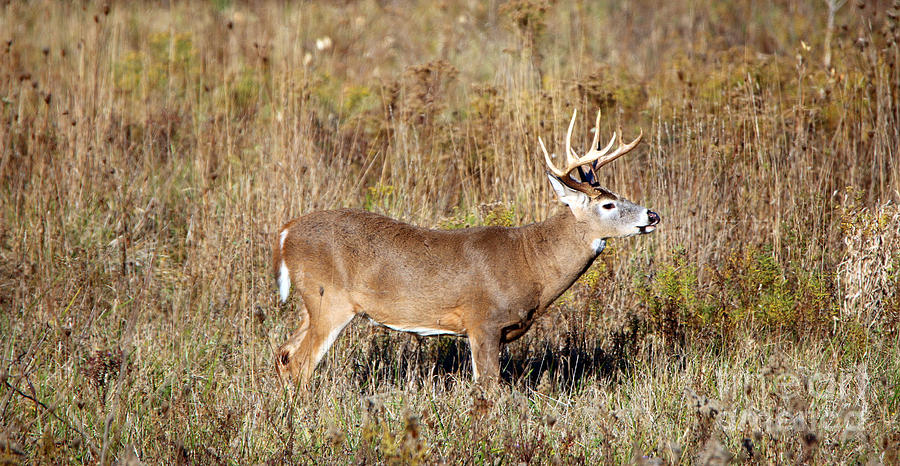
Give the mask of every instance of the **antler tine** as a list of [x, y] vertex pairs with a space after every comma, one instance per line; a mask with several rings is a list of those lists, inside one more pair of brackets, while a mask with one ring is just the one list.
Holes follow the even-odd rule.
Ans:
[[545, 162], [547, 163], [548, 167], [552, 173], [561, 178], [566, 177], [568, 172], [558, 169], [553, 163], [550, 158], [550, 156], [542, 140], [539, 135], [538, 139], [545, 158]]
[[[567, 136], [567, 151], [571, 153], [571, 158], [568, 159], [568, 165], [570, 173], [577, 166], [589, 164], [602, 157], [608, 153], [617, 137], [615, 132], [609, 142], [601, 151], [596, 148], [599, 141], [600, 133], [600, 124], [601, 111], [598, 110], [595, 126], [595, 133], [590, 148], [586, 154], [580, 157], [570, 148], [569, 139]], [[570, 123], [569, 132], [569, 136], [571, 135], [572, 127]], [[620, 134], [618, 139], [621, 139]], [[574, 117], [572, 121], [574, 124]]]
[[[608, 144], [602, 149], [598, 149], [598, 144], [600, 136], [600, 128], [601, 110], [598, 108], [594, 131], [594, 136], [588, 152], [584, 158], [586, 159], [590, 158], [594, 160], [601, 157], [609, 152], [617, 136], [618, 135], [614, 132]], [[593, 180], [597, 180], [598, 178], [593, 161], [592, 161], [587, 164]]]
[[578, 163], [578, 156], [571, 147], [571, 140], [577, 113], [577, 108], [574, 109], [572, 118], [568, 127], [566, 139], [565, 143], [566, 157], [567, 162], [566, 167], [567, 172], [571, 172]]
[[597, 147], [599, 141], [600, 135], [600, 127], [601, 111], [602, 110], [598, 109], [595, 125], [593, 140], [592, 141], [589, 152]]
[[610, 140], [606, 146], [602, 149], [598, 151], [596, 148], [599, 141], [601, 112], [602, 111], [598, 110], [596, 122], [595, 127], [595, 133], [594, 137], [589, 154], [593, 155], [598, 152], [597, 158], [601, 157], [608, 153], [616, 139], [617, 133], [614, 132]]
[[596, 170], [622, 156], [626, 154], [639, 144], [643, 135], [642, 129], [640, 133], [632, 142], [622, 145], [621, 140], [618, 147], [613, 153], [606, 155], [602, 155], [602, 157], [598, 158], [593, 167]]

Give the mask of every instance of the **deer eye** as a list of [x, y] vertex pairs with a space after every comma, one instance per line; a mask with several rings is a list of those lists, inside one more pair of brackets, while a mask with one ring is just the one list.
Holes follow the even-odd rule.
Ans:
[[607, 210], [611, 210], [615, 208], [615, 204], [611, 202], [610, 202], [603, 204], [602, 207]]

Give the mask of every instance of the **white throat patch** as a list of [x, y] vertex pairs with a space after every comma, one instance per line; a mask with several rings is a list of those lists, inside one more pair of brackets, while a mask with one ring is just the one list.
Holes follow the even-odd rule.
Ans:
[[594, 253], [599, 255], [604, 249], [606, 245], [606, 241], [603, 239], [596, 239], [591, 243], [591, 247], [594, 252]]

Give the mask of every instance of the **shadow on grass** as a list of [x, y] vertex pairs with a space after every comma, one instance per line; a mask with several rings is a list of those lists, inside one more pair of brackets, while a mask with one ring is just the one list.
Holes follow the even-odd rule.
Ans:
[[[568, 391], [582, 386], [588, 380], [595, 378], [615, 381], [632, 367], [628, 350], [635, 345], [638, 336], [632, 331], [616, 330], [601, 344], [597, 334], [576, 331], [555, 336], [552, 343], [538, 335], [526, 336], [526, 340], [506, 345], [501, 352], [501, 377], [504, 383], [523, 389], [536, 389], [543, 384], [551, 383], [554, 390]], [[365, 352], [354, 351], [350, 376], [361, 391], [373, 391], [385, 386], [422, 386], [428, 383], [449, 390], [458, 382], [466, 383], [473, 377], [468, 339], [453, 337], [424, 338], [393, 332], [380, 332], [372, 336]]]
[[505, 351], [501, 358], [502, 378], [506, 381], [524, 388], [543, 389], [542, 384], [552, 384], [552, 388], [561, 391], [569, 391], [583, 386], [584, 382], [591, 379], [602, 379], [614, 381], [632, 367], [629, 357], [629, 350], [635, 341], [635, 335], [620, 330], [613, 333], [607, 345], [602, 345], [595, 335], [590, 335], [585, 332], [569, 332], [559, 337], [557, 344], [543, 342], [524, 351], [512, 352]]

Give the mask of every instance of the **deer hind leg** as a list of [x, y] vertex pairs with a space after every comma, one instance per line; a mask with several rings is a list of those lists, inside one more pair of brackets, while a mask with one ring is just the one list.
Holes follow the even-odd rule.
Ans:
[[320, 295], [308, 296], [304, 294], [303, 299], [307, 312], [303, 323], [279, 349], [276, 354], [276, 369], [282, 378], [288, 376], [298, 381], [301, 386], [305, 386], [319, 362], [340, 334], [343, 329], [348, 325], [355, 315], [353, 307], [349, 301], [336, 295], [330, 296], [324, 292]]

